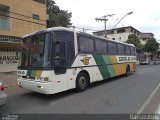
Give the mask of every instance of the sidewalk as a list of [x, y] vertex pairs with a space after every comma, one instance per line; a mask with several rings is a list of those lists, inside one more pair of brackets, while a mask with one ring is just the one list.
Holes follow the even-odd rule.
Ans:
[[0, 73], [0, 79], [3, 83], [3, 85], [6, 85], [17, 84], [17, 72], [9, 72], [5, 73]]

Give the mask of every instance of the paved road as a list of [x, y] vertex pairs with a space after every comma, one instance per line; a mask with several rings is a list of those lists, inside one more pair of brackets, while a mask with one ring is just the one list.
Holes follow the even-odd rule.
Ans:
[[[139, 66], [136, 73], [131, 74], [129, 77], [119, 77], [109, 80], [102, 82], [96, 83], [91, 85], [90, 88], [83, 92], [79, 93], [75, 93], [74, 90], [71, 90], [53, 95], [46, 95], [35, 93], [31, 91], [19, 88], [18, 86], [9, 87], [6, 91], [8, 95], [8, 101], [6, 105], [2, 108], [0, 108], [0, 113], [12, 113], [16, 114], [23, 113], [32, 113], [30, 114], [39, 113], [37, 114], [46, 113], [61, 113], [59, 114], [66, 113], [68, 114], [73, 113], [95, 113], [106, 114], [112, 113], [116, 114], [127, 113], [137, 113], [139, 110], [142, 113], [155, 113], [156, 110], [160, 102], [160, 88], [157, 87], [160, 83], [160, 65], [150, 65], [146, 66]], [[150, 96], [152, 98], [146, 103]], [[153, 94], [154, 90], [156, 92]], [[11, 79], [16, 77], [12, 77]]]

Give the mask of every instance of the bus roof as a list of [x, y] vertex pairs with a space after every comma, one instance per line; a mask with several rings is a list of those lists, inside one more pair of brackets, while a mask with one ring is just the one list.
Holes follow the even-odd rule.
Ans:
[[[73, 32], [76, 30], [73, 28], [59, 27], [51, 27], [53, 28], [49, 28], [45, 29], [35, 32], [28, 34], [22, 37], [23, 38], [38, 34], [47, 32], [52, 31], [56, 31], [63, 30]], [[90, 34], [84, 32], [76, 31], [76, 32], [80, 34], [85, 35], [92, 37], [98, 38], [104, 40], [105, 41], [107, 41], [105, 40], [110, 41], [123, 44], [128, 45], [135, 47], [133, 44], [124, 43], [120, 41], [117, 41], [109, 39], [103, 37]]]
[[42, 33], [52, 31], [58, 30], [56, 31], [60, 30], [64, 30], [73, 32], [75, 30], [73, 28], [59, 27], [54, 27], [50, 28], [44, 29], [28, 34], [23, 36], [22, 38], [28, 37], [33, 35]]

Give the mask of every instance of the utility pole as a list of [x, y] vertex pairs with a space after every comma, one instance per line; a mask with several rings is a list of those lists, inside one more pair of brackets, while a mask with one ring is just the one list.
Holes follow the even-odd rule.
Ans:
[[109, 20], [107, 18], [108, 16], [111, 17], [116, 14], [108, 14], [110, 15], [105, 15], [100, 18], [95, 18], [96, 21], [104, 21], [105, 34], [105, 38], [107, 38], [106, 27], [106, 22]]

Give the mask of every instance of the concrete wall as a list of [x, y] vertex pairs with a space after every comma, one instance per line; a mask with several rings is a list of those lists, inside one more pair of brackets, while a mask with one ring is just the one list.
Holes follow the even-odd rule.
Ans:
[[111, 38], [109, 39], [116, 38], [114, 39], [122, 42], [125, 42], [127, 40], [130, 33], [116, 33], [118, 34], [113, 34], [107, 35], [107, 38]]
[[0, 52], [0, 72], [7, 72], [16, 71], [18, 66], [18, 58], [16, 54], [16, 52]]
[[[9, 11], [10, 21], [10, 30], [0, 30], [0, 35], [4, 35], [13, 36], [22, 37], [22, 36], [32, 32], [40, 30], [46, 28], [46, 5], [41, 3], [36, 2], [32, 0], [0, 0], [0, 4], [2, 5], [9, 6], [10, 12]], [[38, 20], [32, 18], [32, 14], [40, 15], [39, 16], [40, 19]], [[19, 19], [14, 19], [17, 18]], [[20, 19], [22, 20], [17, 20]], [[13, 17], [15, 18], [12, 18]], [[30, 22], [27, 22], [28, 21]]]

